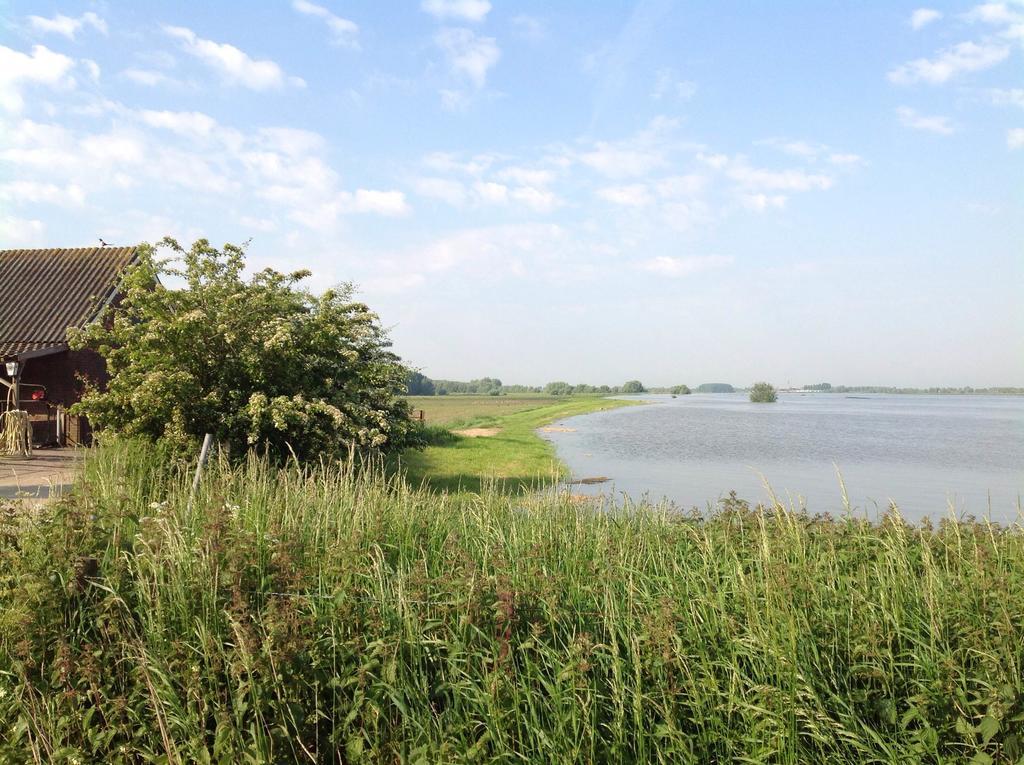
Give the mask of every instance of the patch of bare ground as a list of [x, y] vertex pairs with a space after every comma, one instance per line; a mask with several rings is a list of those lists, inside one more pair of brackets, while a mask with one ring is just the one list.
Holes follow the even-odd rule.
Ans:
[[545, 426], [540, 428], [541, 432], [554, 433], [561, 433], [576, 432], [575, 428], [560, 426]]
[[501, 432], [501, 428], [491, 427], [493, 428], [471, 428], [451, 431], [455, 434], [459, 436], [474, 438], [479, 437], [491, 437], [496, 435]]

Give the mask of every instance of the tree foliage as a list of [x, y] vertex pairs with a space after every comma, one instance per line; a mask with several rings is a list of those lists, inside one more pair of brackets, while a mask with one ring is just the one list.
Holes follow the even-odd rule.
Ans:
[[767, 382], [757, 382], [750, 388], [749, 398], [751, 402], [758, 403], [771, 403], [777, 401], [777, 394], [775, 388]]
[[[91, 389], [77, 407], [98, 429], [163, 441], [179, 449], [191, 447], [207, 432], [237, 453], [254, 447], [278, 456], [344, 455], [351, 450], [386, 449], [404, 446], [412, 432], [406, 403], [395, 396], [405, 391], [407, 371], [389, 349], [390, 343], [375, 314], [354, 299], [351, 285], [343, 285], [317, 296], [300, 286], [308, 271], [285, 274], [268, 268], [246, 279], [244, 248], [228, 244], [218, 251], [202, 238], [185, 250], [169, 237], [156, 247], [141, 246], [139, 261], [125, 273], [120, 304], [107, 318], [71, 335], [74, 348], [91, 347], [104, 356], [111, 378], [105, 390]], [[180, 289], [165, 287], [164, 283], [183, 283]], [[169, 257], [160, 257], [161, 248], [171, 251]]]
[[702, 393], [731, 393], [735, 391], [734, 387], [730, 384], [724, 383], [705, 383], [698, 386], [697, 392]]
[[546, 384], [544, 388], [544, 393], [548, 395], [557, 396], [564, 396], [571, 395], [574, 391], [574, 387], [566, 382], [562, 381], [554, 381]]
[[688, 386], [684, 384], [680, 384], [670, 388], [670, 393], [677, 395], [687, 395], [691, 394], [691, 390]]
[[621, 393], [626, 394], [637, 394], [644, 393], [646, 390], [642, 383], [638, 380], [631, 380], [624, 383], [621, 387]]
[[436, 391], [434, 381], [417, 371], [410, 371], [407, 378], [406, 388], [408, 395], [427, 396], [435, 395]]

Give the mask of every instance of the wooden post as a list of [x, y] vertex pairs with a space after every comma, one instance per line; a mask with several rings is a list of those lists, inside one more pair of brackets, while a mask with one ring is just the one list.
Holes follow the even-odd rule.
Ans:
[[13, 379], [13, 404], [15, 409], [21, 409], [20, 402], [20, 380], [23, 368], [23, 362], [18, 362], [17, 372]]

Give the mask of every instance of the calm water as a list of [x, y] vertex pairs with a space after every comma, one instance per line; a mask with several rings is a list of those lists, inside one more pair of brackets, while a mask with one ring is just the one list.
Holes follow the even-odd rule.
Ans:
[[873, 517], [893, 500], [907, 519], [938, 518], [953, 510], [1007, 523], [1018, 520], [1018, 497], [1024, 497], [1024, 397], [871, 395], [852, 399], [840, 394], [781, 394], [776, 404], [751, 405], [744, 394], [695, 394], [688, 396], [638, 396], [649, 404], [572, 418], [556, 423], [574, 432], [545, 432], [577, 479], [606, 475], [612, 483], [574, 487], [574, 491], [593, 493], [624, 492], [635, 498], [668, 499], [684, 507], [706, 507], [733, 489], [745, 500], [766, 501], [766, 480], [781, 500], [805, 505], [812, 512], [841, 512], [844, 506], [835, 467], [841, 471], [852, 506]]

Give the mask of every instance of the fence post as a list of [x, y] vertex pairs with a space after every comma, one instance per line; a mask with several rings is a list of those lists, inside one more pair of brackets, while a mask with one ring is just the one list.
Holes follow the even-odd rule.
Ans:
[[213, 440], [213, 435], [207, 432], [204, 437], [194, 478], [189, 498], [189, 509], [191, 509], [194, 496], [198, 488], [201, 478], [204, 466], [208, 458], [209, 453]]

